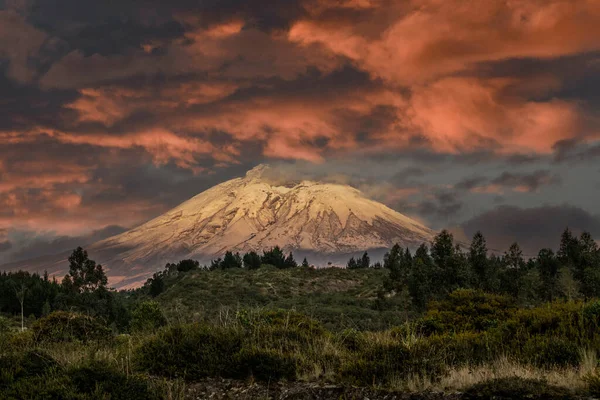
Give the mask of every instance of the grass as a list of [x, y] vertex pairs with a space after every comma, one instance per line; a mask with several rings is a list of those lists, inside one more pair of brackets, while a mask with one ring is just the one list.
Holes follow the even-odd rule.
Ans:
[[292, 309], [307, 315], [322, 322], [326, 328], [336, 331], [351, 328], [363, 330], [382, 330], [402, 323], [415, 316], [414, 312], [408, 311], [410, 308], [408, 299], [400, 297], [381, 299], [377, 296], [388, 273], [386, 270], [370, 269], [345, 270], [336, 268], [318, 269], [301, 268], [279, 269], [272, 267], [264, 267], [256, 270], [234, 269], [210, 271], [193, 271], [171, 280], [168, 284], [168, 289], [157, 298], [169, 320], [181, 323], [196, 321], [215, 321], [243, 309], [252, 308], [275, 309]]
[[[172, 279], [155, 303], [138, 302], [138, 329], [129, 334], [117, 334], [92, 317], [59, 311], [29, 324], [30, 330], [21, 333], [10, 327], [0, 332], [0, 392], [12, 393], [13, 398], [33, 396], [38, 388], [47, 397], [85, 400], [119, 395], [136, 391], [157, 393], [159, 398], [182, 399], [191, 387], [201, 380], [223, 378], [268, 385], [275, 382], [336, 385], [419, 393], [430, 391], [460, 392], [469, 398], [483, 398], [487, 395], [541, 396], [567, 399], [600, 394], [600, 371], [597, 364], [600, 351], [600, 302], [554, 302], [531, 308], [520, 308], [507, 298], [470, 290], [457, 290], [445, 299], [430, 304], [428, 312], [418, 317], [405, 311], [403, 297], [381, 298], [378, 292], [387, 273], [381, 270], [325, 270], [264, 268], [255, 271], [239, 270], [193, 271]], [[42, 355], [50, 367], [36, 365], [36, 354]]]

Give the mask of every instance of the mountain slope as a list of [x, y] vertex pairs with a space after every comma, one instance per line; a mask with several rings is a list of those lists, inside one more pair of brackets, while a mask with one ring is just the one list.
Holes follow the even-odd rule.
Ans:
[[244, 252], [251, 250], [260, 251], [277, 245], [288, 251], [313, 254], [312, 262], [335, 259], [334, 255], [344, 255], [371, 249], [390, 248], [395, 242], [410, 248], [431, 240], [434, 232], [421, 224], [377, 202], [368, 199], [357, 189], [344, 185], [304, 181], [281, 184], [273, 183], [267, 178], [268, 166], [261, 165], [248, 172], [245, 177], [230, 180], [203, 192], [168, 212], [134, 229], [96, 243], [88, 248], [90, 255], [106, 265], [113, 283], [123, 287], [144, 278], [166, 263], [185, 258], [194, 258], [206, 262], [221, 255], [228, 250]]

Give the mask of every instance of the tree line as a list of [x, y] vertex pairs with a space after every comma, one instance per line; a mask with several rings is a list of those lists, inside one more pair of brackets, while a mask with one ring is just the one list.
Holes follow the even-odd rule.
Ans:
[[262, 255], [254, 251], [252, 251], [242, 254], [238, 252], [227, 251], [224, 256], [211, 261], [210, 265], [201, 267], [198, 261], [189, 259], [180, 261], [177, 263], [167, 263], [164, 269], [153, 274], [153, 276], [146, 281], [144, 287], [152, 297], [156, 297], [165, 290], [166, 285], [165, 280], [170, 276], [180, 273], [202, 268], [210, 270], [216, 270], [242, 268], [250, 270], [255, 270], [265, 266], [272, 266], [279, 269], [295, 268], [300, 266], [308, 268], [310, 265], [305, 257], [300, 265], [297, 263], [291, 251], [286, 255], [278, 245], [272, 248], [263, 251]]
[[516, 242], [502, 255], [490, 254], [484, 237], [479, 231], [475, 234], [467, 250], [455, 242], [452, 234], [445, 230], [436, 235], [430, 247], [423, 243], [413, 255], [409, 249], [396, 245], [385, 255], [383, 266], [391, 271], [385, 285], [385, 292], [403, 292], [409, 296], [416, 307], [424, 308], [430, 300], [439, 300], [458, 288], [476, 289], [491, 293], [505, 294], [510, 295], [525, 303], [552, 301], [558, 299], [591, 298], [600, 296], [600, 252], [598, 245], [589, 233], [584, 232], [578, 238], [567, 228], [562, 235], [559, 249], [556, 253], [550, 248], [541, 249], [536, 257], [526, 260], [519, 246]]
[[31, 318], [38, 318], [49, 315], [53, 311], [64, 310], [81, 312], [102, 319], [109, 325], [113, 324], [115, 328], [122, 328], [127, 325], [129, 317], [129, 311], [123, 302], [123, 298], [107, 287], [108, 280], [102, 266], [89, 259], [87, 252], [78, 246], [69, 257], [69, 271], [59, 283], [56, 278], [50, 279], [47, 272], [42, 275], [23, 271], [11, 272], [4, 272], [0, 274], [0, 313]]

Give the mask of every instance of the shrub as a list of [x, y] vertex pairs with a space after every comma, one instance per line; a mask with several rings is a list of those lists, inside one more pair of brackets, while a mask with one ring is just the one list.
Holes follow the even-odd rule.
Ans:
[[111, 368], [108, 364], [96, 361], [92, 361], [86, 365], [75, 368], [69, 371], [69, 376], [78, 393], [91, 394], [101, 392], [104, 396], [109, 395], [111, 400], [140, 400], [159, 399], [158, 395], [154, 394], [151, 390], [146, 379], [140, 376], [135, 375], [127, 376], [121, 372]]
[[7, 334], [11, 332], [11, 330], [10, 323], [8, 319], [2, 316], [0, 316], [0, 335]]
[[357, 351], [367, 344], [363, 334], [355, 329], [346, 329], [338, 334], [337, 338], [340, 344], [346, 349], [352, 351]]
[[231, 376], [236, 374], [234, 359], [241, 348], [242, 339], [240, 334], [230, 329], [212, 327], [196, 324], [165, 328], [153, 337], [148, 339], [134, 350], [134, 360], [137, 367], [156, 375], [171, 377], [179, 377], [188, 380], [196, 380], [204, 377]]
[[340, 371], [341, 379], [348, 381], [349, 383], [362, 385], [385, 384], [400, 376], [407, 376], [410, 357], [410, 353], [407, 347], [402, 344], [383, 344], [375, 343], [367, 346], [359, 352], [354, 354], [341, 366]]
[[132, 316], [131, 327], [133, 331], [153, 331], [167, 324], [167, 321], [162, 312], [158, 303], [154, 301], [147, 301], [139, 304], [133, 311]]
[[546, 368], [559, 367], [575, 367], [579, 365], [581, 360], [581, 354], [577, 345], [569, 340], [561, 338], [545, 337], [534, 337], [524, 344], [523, 355], [525, 360], [537, 366]]
[[3, 388], [0, 385], [0, 398], [6, 399], [51, 400], [84, 400], [90, 398], [77, 392], [76, 388], [72, 385], [67, 375], [51, 375], [49, 376], [36, 376], [16, 381], [9, 385]]
[[81, 314], [62, 311], [58, 311], [52, 313], [46, 317], [40, 319], [33, 324], [32, 329], [35, 340], [39, 342], [61, 342], [80, 341], [85, 343], [95, 341], [104, 341], [112, 337], [112, 333], [110, 329], [99, 323], [95, 318]]
[[553, 386], [542, 380], [531, 379], [527, 379], [516, 377], [503, 378], [495, 379], [473, 385], [465, 391], [462, 398], [466, 400], [487, 399], [521, 399], [525, 398], [530, 399], [550, 400], [554, 399], [567, 400], [576, 398], [570, 391], [564, 388]]
[[11, 384], [21, 379], [44, 375], [57, 369], [59, 365], [54, 359], [45, 353], [39, 350], [29, 350], [22, 353], [13, 353], [0, 357], [0, 386]]
[[239, 378], [245, 378], [251, 375], [258, 380], [267, 381], [285, 379], [291, 381], [296, 380], [296, 360], [291, 356], [269, 349], [243, 348], [237, 356], [236, 362], [238, 370], [237, 374]]
[[588, 388], [589, 395], [596, 397], [600, 396], [600, 376], [596, 374], [591, 374], [584, 377], [584, 380], [587, 385], [587, 390]]
[[517, 309], [512, 299], [506, 296], [495, 295], [473, 290], [460, 289], [451, 293], [446, 300], [437, 302], [430, 302], [426, 316], [420, 322], [422, 333], [427, 334], [472, 331], [484, 331], [497, 326], [502, 322], [510, 318]]

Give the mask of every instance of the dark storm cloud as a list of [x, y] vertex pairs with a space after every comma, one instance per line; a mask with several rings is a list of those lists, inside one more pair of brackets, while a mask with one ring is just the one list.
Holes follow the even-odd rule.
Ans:
[[459, 195], [450, 192], [438, 191], [430, 196], [431, 198], [416, 203], [402, 202], [398, 204], [397, 208], [411, 214], [415, 213], [429, 220], [443, 221], [445, 223], [456, 216], [463, 209], [464, 204]]
[[514, 242], [518, 242], [528, 255], [535, 255], [542, 248], [551, 247], [556, 249], [559, 243], [561, 234], [567, 227], [576, 233], [584, 231], [590, 232], [596, 239], [600, 238], [600, 217], [577, 207], [563, 205], [565, 206], [545, 206], [533, 208], [522, 208], [511, 206], [501, 206], [493, 210], [484, 213], [465, 222], [462, 226], [469, 237], [478, 231], [482, 232], [492, 247], [501, 250], [505, 250]]
[[576, 139], [570, 139], [557, 142], [554, 147], [554, 161], [558, 163], [567, 162], [583, 162], [592, 160], [600, 157], [600, 144], [588, 144]]
[[460, 181], [454, 186], [456, 189], [463, 190], [471, 190], [482, 185], [488, 181], [488, 178], [479, 176], [475, 177], [466, 178]]
[[28, 130], [40, 126], [51, 128], [61, 128], [75, 118], [76, 114], [73, 110], [65, 109], [65, 105], [74, 101], [80, 96], [78, 92], [73, 90], [42, 90], [35, 84], [18, 83], [6, 76], [8, 63], [4, 64], [0, 63], [0, 92], [2, 97], [0, 101], [0, 131], [4, 130], [11, 131]]
[[87, 235], [81, 236], [70, 236], [48, 237], [38, 236], [30, 232], [21, 232], [14, 235], [21, 243], [17, 242], [14, 244], [15, 250], [5, 259], [1, 263], [6, 263], [39, 257], [44, 255], [57, 254], [61, 252], [74, 249], [79, 246], [85, 246], [106, 238], [119, 234], [127, 230], [119, 226], [109, 226], [102, 229], [94, 231]]
[[12, 242], [8, 241], [1, 241], [0, 244], [0, 253], [5, 252], [9, 250], [13, 247]]
[[517, 190], [525, 191], [529, 192], [538, 190], [542, 186], [560, 183], [560, 178], [556, 175], [547, 170], [539, 170], [531, 173], [515, 173], [505, 172], [491, 181], [491, 184], [514, 188]]
[[505, 188], [521, 192], [534, 192], [545, 186], [560, 184], [561, 180], [559, 176], [550, 172], [549, 170], [537, 170], [529, 173], [509, 172], [504, 172], [496, 177], [492, 178], [481, 176], [466, 177], [453, 186], [454, 188], [463, 191], [495, 191], [494, 188]]

